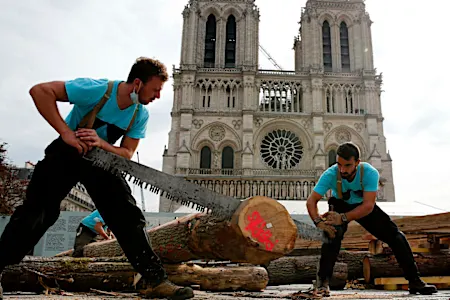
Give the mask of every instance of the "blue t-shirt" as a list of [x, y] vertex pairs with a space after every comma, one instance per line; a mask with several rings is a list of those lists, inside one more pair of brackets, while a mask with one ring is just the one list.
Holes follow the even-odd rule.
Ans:
[[95, 233], [98, 234], [98, 233], [95, 229], [95, 227], [96, 223], [101, 222], [103, 225], [103, 227], [106, 231], [107, 227], [105, 223], [105, 222], [99, 213], [97, 209], [90, 214], [84, 218], [82, 219], [81, 223], [90, 229]]
[[[352, 191], [361, 191], [362, 187], [360, 181], [361, 173], [360, 175], [361, 164], [364, 164], [363, 184], [365, 192], [374, 192], [378, 191], [379, 175], [378, 170], [368, 163], [362, 161], [358, 166], [356, 175], [352, 182], [348, 182], [346, 179], [342, 178], [342, 194], [350, 190], [350, 198], [344, 201], [349, 204], [357, 204], [362, 202], [364, 199]], [[337, 179], [338, 165], [336, 164], [327, 169], [321, 176], [318, 182], [314, 188], [314, 191], [323, 196], [330, 188], [332, 192], [332, 196], [338, 198], [337, 187]]]
[[[77, 78], [77, 79], [66, 81], [65, 84], [66, 91], [70, 103], [74, 104], [73, 108], [65, 120], [71, 130], [75, 130], [79, 123], [86, 114], [90, 112], [101, 99], [107, 90], [108, 84], [108, 79], [102, 79]], [[107, 141], [107, 124], [112, 124], [124, 130], [128, 128], [134, 114], [136, 107], [136, 103], [123, 110], [118, 107], [117, 100], [117, 92], [118, 84], [122, 81], [114, 81], [114, 83], [109, 100], [105, 103], [103, 107], [97, 114], [97, 118], [107, 123], [96, 130], [99, 137]], [[148, 110], [141, 104], [139, 104], [139, 109], [133, 124], [129, 131], [126, 135], [132, 138], [138, 139], [145, 138], [147, 123], [149, 117]]]

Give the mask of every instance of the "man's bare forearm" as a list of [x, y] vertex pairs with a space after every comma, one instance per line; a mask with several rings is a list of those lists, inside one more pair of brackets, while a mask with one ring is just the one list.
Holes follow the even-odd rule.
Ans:
[[352, 210], [346, 213], [345, 214], [349, 222], [351, 221], [360, 219], [368, 215], [372, 212], [373, 208], [373, 205], [369, 205], [363, 204], [358, 206]]
[[124, 157], [128, 159], [131, 159], [133, 155], [132, 151], [129, 150], [129, 149], [122, 147], [117, 147], [103, 140], [101, 148], [106, 151], [111, 152], [117, 155]]
[[52, 90], [42, 85], [38, 85], [30, 89], [30, 94], [34, 102], [36, 107], [39, 112], [48, 123], [60, 134], [71, 130], [62, 118], [60, 114], [56, 103], [57, 101], [56, 97]]
[[311, 199], [308, 199], [306, 204], [309, 215], [312, 220], [314, 220], [320, 217], [319, 211], [318, 207], [317, 202]]

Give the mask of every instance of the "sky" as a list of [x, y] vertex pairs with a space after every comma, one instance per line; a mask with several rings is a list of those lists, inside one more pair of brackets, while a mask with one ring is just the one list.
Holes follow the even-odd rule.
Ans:
[[[42, 158], [44, 149], [57, 135], [36, 110], [28, 91], [35, 84], [46, 81], [67, 80], [79, 77], [103, 78], [126, 80], [130, 68], [136, 57], [145, 56], [161, 59], [172, 74], [172, 65], [179, 66], [182, 28], [182, 10], [189, 0], [87, 0], [69, 1], [47, 0], [18, 0], [4, 2], [0, 11], [0, 110], [0, 141], [8, 142], [8, 154], [13, 164], [21, 166], [27, 161], [36, 162]], [[383, 74], [382, 106], [384, 121], [384, 132], [393, 162], [396, 203], [378, 204], [390, 214], [430, 214], [450, 211], [449, 166], [447, 159], [450, 152], [450, 97], [447, 91], [450, 63], [445, 54], [448, 2], [433, 0], [426, 5], [416, 0], [366, 0], [366, 8], [371, 17], [375, 67]], [[255, 0], [260, 10], [260, 43], [284, 70], [294, 70], [293, 38], [298, 34], [301, 8], [305, 6], [306, 0]], [[168, 133], [170, 129], [170, 114], [173, 98], [171, 78], [163, 89], [161, 98], [148, 106], [150, 113], [147, 138], [141, 141], [138, 150], [142, 164], [161, 170], [163, 149], [168, 143]], [[146, 211], [158, 211], [159, 199], [152, 194], [145, 191]], [[306, 213], [304, 202], [286, 202], [285, 205], [291, 213]], [[260, 68], [275, 69], [269, 60], [260, 54]], [[72, 107], [64, 102], [58, 106], [64, 118]], [[139, 189], [134, 188], [137, 200], [141, 202]]]

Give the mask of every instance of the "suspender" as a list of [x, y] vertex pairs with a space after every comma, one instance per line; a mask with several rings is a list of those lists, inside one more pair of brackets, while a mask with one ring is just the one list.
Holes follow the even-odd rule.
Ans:
[[[339, 170], [337, 170], [337, 188], [338, 198], [341, 199], [343, 198], [342, 193], [342, 179]], [[364, 170], [364, 166], [361, 162], [360, 167], [360, 182], [362, 189], [363, 193], [364, 191], [363, 180]]]
[[[81, 121], [80, 120], [79, 127], [82, 128], [87, 128], [92, 129], [94, 123], [97, 115], [104, 105], [109, 99], [113, 88], [114, 82], [115, 81], [109, 81], [107, 90], [101, 99], [89, 113], [85, 115]], [[127, 133], [131, 128], [131, 127], [135, 120], [137, 114], [139, 110], [139, 105], [137, 105], [132, 118], [125, 133]]]

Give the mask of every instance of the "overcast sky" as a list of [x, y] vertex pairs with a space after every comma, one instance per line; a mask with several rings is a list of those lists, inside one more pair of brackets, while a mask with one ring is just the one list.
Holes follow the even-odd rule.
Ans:
[[[182, 21], [181, 13], [188, 0], [88, 0], [68, 1], [46, 0], [3, 1], [0, 17], [0, 140], [9, 143], [9, 156], [15, 164], [22, 165], [28, 160], [35, 162], [42, 158], [44, 147], [56, 137], [56, 133], [37, 112], [28, 93], [31, 86], [40, 82], [54, 80], [65, 80], [81, 77], [104, 78], [125, 80], [135, 57], [144, 56], [159, 58], [172, 72], [172, 64], [178, 66], [181, 43]], [[373, 22], [372, 29], [375, 63], [384, 80], [382, 99], [385, 133], [392, 158], [397, 204], [382, 205], [390, 213], [401, 214], [436, 213], [450, 210], [449, 170], [450, 136], [450, 95], [445, 90], [450, 64], [446, 52], [449, 2], [433, 0], [426, 5], [423, 1], [412, 0], [366, 0], [366, 6]], [[260, 42], [283, 69], [290, 70], [294, 68], [293, 38], [298, 34], [301, 7], [305, 6], [305, 0], [256, 0], [260, 13]], [[142, 141], [138, 150], [142, 163], [161, 170], [163, 148], [167, 143], [173, 94], [171, 79], [162, 92], [162, 98], [149, 106], [150, 114], [147, 139]], [[146, 193], [148, 210], [158, 211], [158, 199]], [[286, 203], [292, 213], [305, 213], [304, 203]], [[261, 54], [259, 67], [273, 69], [272, 64]], [[69, 104], [60, 104], [60, 111], [65, 117], [70, 109]], [[139, 190], [135, 191], [140, 202]]]

